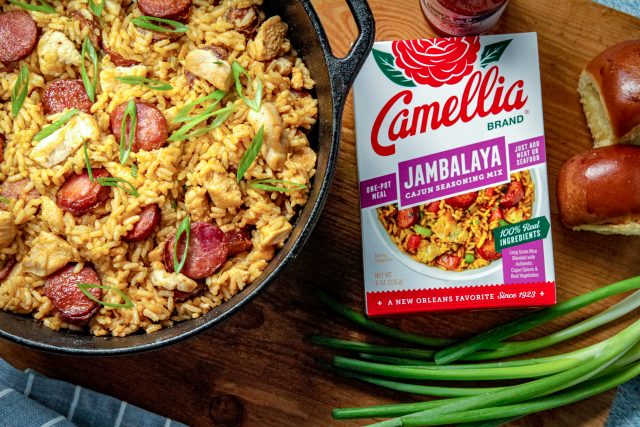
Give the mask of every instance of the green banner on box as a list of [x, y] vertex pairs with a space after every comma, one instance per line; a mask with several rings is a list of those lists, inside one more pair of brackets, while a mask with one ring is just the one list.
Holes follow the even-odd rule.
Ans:
[[497, 228], [493, 231], [496, 251], [500, 251], [505, 248], [511, 247], [546, 238], [550, 229], [550, 224], [548, 220], [544, 215], [521, 222], [515, 224], [511, 224]]

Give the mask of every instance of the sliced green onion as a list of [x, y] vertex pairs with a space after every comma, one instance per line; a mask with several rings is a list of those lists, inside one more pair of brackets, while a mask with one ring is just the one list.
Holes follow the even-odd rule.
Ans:
[[[235, 109], [235, 104], [231, 104], [226, 107], [210, 112], [205, 112], [197, 116], [193, 117], [178, 130], [173, 133], [168, 139], [170, 141], [180, 141], [204, 134], [220, 126], [230, 115]], [[214, 116], [218, 116], [210, 125], [190, 133], [189, 132], [192, 128]]]
[[138, 167], [137, 163], [134, 163], [131, 168], [131, 169], [130, 173], [133, 178], [134, 176], [134, 178], [138, 176]]
[[[158, 32], [173, 33], [184, 33], [188, 31], [188, 26], [176, 21], [171, 20], [167, 19], [148, 16], [139, 16], [132, 19], [131, 22], [138, 27]], [[153, 22], [157, 22], [171, 26], [174, 29], [170, 29], [156, 24]]]
[[245, 104], [256, 112], [260, 110], [262, 95], [262, 85], [261, 81], [259, 77], [257, 77], [257, 87], [254, 100], [249, 100], [244, 94], [244, 89], [242, 83], [240, 79], [241, 74], [244, 74], [248, 80], [249, 86], [252, 86], [252, 80], [247, 72], [241, 65], [234, 61], [232, 65], [232, 71], [235, 82], [236, 91]]
[[87, 171], [91, 182], [93, 183], [95, 182], [89, 157], [87, 145], [86, 140], [83, 145], [84, 154]]
[[20, 69], [15, 83], [11, 93], [12, 115], [16, 118], [26, 98], [28, 93], [29, 79], [29, 71], [28, 67], [25, 63]]
[[499, 219], [498, 221], [498, 225], [501, 227], [509, 225], [509, 224], [506, 220], [502, 219]]
[[[174, 246], [174, 265], [175, 273], [177, 274], [181, 272], [187, 259], [187, 255], [189, 247], [190, 239], [191, 227], [190, 218], [188, 215], [184, 217], [179, 226], [176, 234]], [[182, 259], [178, 262], [178, 253], [179, 241], [183, 234], [185, 234], [185, 246], [184, 251], [182, 255]]]
[[611, 285], [599, 288], [548, 308], [528, 315], [486, 331], [462, 342], [436, 352], [435, 361], [439, 364], [447, 364], [466, 357], [482, 349], [495, 348], [495, 344], [545, 323], [551, 320], [569, 313], [597, 301], [619, 293], [637, 289], [640, 287], [640, 275]]
[[[119, 155], [121, 164], [125, 164], [130, 154], [134, 143], [137, 124], [137, 107], [134, 100], [130, 99], [124, 111], [121, 126], [121, 130], [120, 145], [119, 149], [120, 151]], [[129, 125], [128, 139], [127, 136], [127, 124]]]
[[39, 132], [32, 138], [36, 141], [40, 141], [45, 138], [49, 136], [65, 125], [71, 118], [80, 112], [78, 109], [75, 108], [70, 110], [65, 113], [57, 120], [50, 125], [45, 127]]
[[88, 5], [93, 14], [98, 18], [100, 18], [102, 14], [104, 6], [104, 4], [106, 0], [98, 0], [99, 4], [98, 5], [93, 1], [95, 0], [89, 0]]
[[123, 83], [133, 85], [140, 85], [148, 88], [153, 90], [164, 91], [173, 89], [173, 86], [167, 83], [161, 81], [155, 80], [140, 76], [119, 76], [115, 79]]
[[206, 108], [211, 111], [204, 111], [209, 112], [213, 111], [212, 107], [215, 107], [219, 102], [226, 94], [226, 92], [220, 90], [216, 90], [208, 95], [201, 97], [190, 103], [181, 108], [171, 121], [174, 123], [178, 123], [188, 121], [192, 119], [189, 115], [192, 109], [206, 101], [210, 100], [214, 100], [214, 102]]
[[0, 202], [6, 204], [10, 203], [10, 199], [4, 196], [0, 196]]
[[427, 227], [422, 226], [418, 224], [417, 224], [413, 226], [413, 230], [418, 234], [421, 236], [425, 237], [429, 237], [433, 234], [431, 229]]
[[26, 10], [38, 12], [46, 14], [53, 14], [57, 13], [56, 9], [52, 6], [45, 0], [35, 0], [40, 5], [33, 5], [22, 2], [15, 0], [8, 0], [8, 3], [12, 4]]
[[425, 360], [432, 360], [434, 352], [433, 350], [398, 347], [386, 346], [379, 345], [346, 340], [331, 337], [319, 336], [314, 336], [310, 338], [312, 343], [326, 347], [361, 352], [392, 356], [401, 356]]
[[466, 253], [464, 259], [466, 264], [470, 264], [474, 262], [475, 258], [474, 254], [472, 253]]
[[316, 291], [317, 298], [335, 313], [348, 320], [364, 328], [378, 333], [384, 336], [397, 339], [406, 342], [432, 347], [440, 347], [453, 344], [455, 340], [442, 338], [430, 337], [420, 335], [402, 331], [397, 329], [374, 321], [367, 318], [361, 314], [339, 303], [330, 297], [325, 293], [321, 291]]
[[[90, 299], [98, 303], [107, 307], [116, 308], [133, 308], [134, 305], [130, 298], [119, 289], [115, 287], [102, 285], [82, 283], [75, 284], [83, 293], [86, 296]], [[99, 300], [89, 291], [89, 289], [97, 288], [110, 291], [114, 291], [118, 293], [125, 302], [124, 304], [116, 303], [111, 303]]]
[[260, 151], [263, 144], [264, 125], [260, 127], [260, 128], [253, 138], [252, 142], [243, 155], [239, 162], [237, 172], [237, 182], [240, 182], [243, 178], [246, 172], [257, 157]]
[[[89, 38], [85, 37], [82, 47], [81, 75], [83, 83], [88, 96], [91, 101], [95, 103], [95, 98], [98, 79], [98, 57], [96, 51]], [[88, 56], [91, 61], [93, 68], [93, 80], [90, 79], [87, 72], [85, 64], [85, 60]]]
[[[296, 183], [294, 182], [276, 179], [262, 179], [260, 180], [252, 181], [248, 184], [252, 188], [267, 191], [285, 192], [298, 191], [308, 187], [304, 184]], [[270, 184], [285, 184], [294, 186], [293, 188], [289, 188], [285, 187], [269, 185]]]
[[121, 178], [115, 177], [99, 177], [97, 180], [98, 183], [103, 186], [116, 187], [135, 197], [139, 197], [139, 193], [133, 184]]

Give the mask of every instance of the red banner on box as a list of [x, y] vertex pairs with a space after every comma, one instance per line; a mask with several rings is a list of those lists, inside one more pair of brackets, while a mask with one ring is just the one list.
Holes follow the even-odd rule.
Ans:
[[452, 287], [436, 289], [405, 290], [376, 292], [370, 292], [366, 294], [367, 310], [368, 316], [374, 316], [431, 311], [447, 311], [469, 309], [483, 309], [546, 306], [556, 303], [555, 282], [536, 282], [536, 283]]

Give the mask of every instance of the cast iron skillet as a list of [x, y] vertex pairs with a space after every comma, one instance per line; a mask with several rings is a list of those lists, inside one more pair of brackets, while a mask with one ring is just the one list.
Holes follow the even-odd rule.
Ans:
[[184, 340], [226, 319], [268, 285], [298, 254], [318, 219], [328, 194], [338, 152], [342, 112], [348, 90], [369, 52], [374, 40], [374, 19], [366, 0], [346, 0], [354, 16], [359, 34], [346, 58], [336, 58], [332, 53], [327, 37], [310, 0], [283, 0], [267, 3], [265, 7], [268, 15], [279, 14], [290, 27], [289, 34], [294, 46], [304, 60], [317, 84], [316, 88], [318, 101], [319, 119], [315, 131], [309, 137], [318, 153], [317, 171], [309, 200], [299, 215], [291, 235], [284, 246], [257, 280], [231, 299], [200, 318], [179, 323], [174, 326], [149, 334], [138, 334], [121, 338], [88, 336], [66, 331], [52, 331], [31, 318], [0, 311], [0, 336], [21, 344], [41, 350], [78, 355], [109, 355], [124, 354], [154, 349]]

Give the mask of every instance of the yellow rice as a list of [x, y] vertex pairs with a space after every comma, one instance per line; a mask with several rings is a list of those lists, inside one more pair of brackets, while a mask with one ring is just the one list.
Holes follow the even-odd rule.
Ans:
[[[271, 244], [262, 233], [266, 226], [290, 230], [285, 225], [306, 202], [316, 163], [316, 156], [305, 134], [316, 122], [317, 102], [312, 96], [300, 96], [291, 89], [310, 90], [315, 86], [307, 68], [292, 49], [285, 53], [285, 62], [257, 62], [246, 51], [247, 39], [224, 18], [228, 8], [261, 5], [262, 0], [226, 0], [215, 6], [208, 0], [194, 0], [188, 19], [189, 31], [177, 41], [163, 40], [153, 43], [151, 32], [137, 29], [130, 20], [141, 13], [133, 1], [105, 0], [102, 28], [103, 44], [126, 58], [139, 61], [147, 67], [147, 77], [170, 83], [174, 88], [163, 93], [140, 86], [120, 84], [110, 92], [99, 91], [91, 111], [101, 130], [100, 139], [88, 142], [92, 167], [105, 167], [111, 175], [131, 181], [141, 194], [136, 198], [116, 188], [106, 203], [79, 218], [65, 212], [60, 235], [73, 247], [74, 261], [93, 263], [103, 285], [119, 288], [135, 303], [135, 309], [102, 308], [89, 324], [89, 332], [95, 335], [123, 336], [139, 331], [152, 332], [179, 321], [198, 317], [232, 297], [260, 275], [283, 242]], [[182, 106], [214, 91], [214, 87], [199, 78], [190, 86], [182, 65], [189, 50], [218, 44], [229, 51], [229, 63], [236, 61], [246, 69], [255, 82], [258, 76], [264, 85], [263, 102], [274, 102], [281, 116], [291, 145], [284, 169], [276, 173], [269, 168], [260, 155], [239, 185], [244, 204], [239, 208], [217, 207], [215, 201], [207, 199], [203, 185], [215, 172], [235, 178], [235, 168], [255, 134], [246, 119], [248, 108], [231, 89], [223, 104], [235, 104], [236, 110], [222, 126], [205, 135], [180, 142], [170, 142], [157, 151], [131, 153], [131, 158], [139, 167], [137, 179], [130, 176], [130, 167], [119, 164], [119, 145], [109, 128], [110, 113], [121, 103], [135, 97], [156, 106], [165, 116], [172, 132], [178, 127], [170, 121]], [[187, 213], [193, 221], [210, 221], [225, 231], [249, 225], [253, 227], [253, 248], [250, 252], [230, 257], [220, 270], [206, 280], [206, 293], [181, 303], [174, 301], [172, 291], [154, 287], [149, 278], [152, 269], [163, 269], [162, 256], [165, 240]], [[81, 148], [63, 162], [49, 169], [43, 168], [28, 157], [34, 135], [49, 122], [43, 113], [40, 90], [46, 83], [40, 72], [36, 49], [24, 61], [30, 68], [30, 92], [17, 118], [12, 118], [10, 96], [18, 71], [0, 72], [0, 130], [7, 138], [0, 170], [0, 182], [28, 177], [41, 195], [55, 200], [56, 192], [70, 174], [82, 172], [86, 165]], [[44, 279], [23, 271], [20, 263], [28, 253], [35, 237], [51, 228], [41, 217], [42, 197], [28, 202], [18, 200], [9, 204], [20, 233], [12, 244], [0, 250], [0, 262], [16, 256], [18, 263], [11, 274], [0, 286], [0, 308], [11, 312], [31, 315], [53, 329], [78, 327], [63, 322], [44, 292]], [[91, 17], [86, 0], [50, 1], [59, 13], [51, 15], [29, 12], [42, 32], [57, 30], [63, 32], [79, 49], [90, 30], [71, 14], [74, 10]], [[141, 208], [154, 202], [160, 206], [162, 214], [160, 227], [150, 238], [138, 243], [126, 243], [122, 239], [137, 221]], [[287, 193], [270, 192], [249, 188], [246, 181], [273, 178], [305, 184], [308, 188]], [[60, 78], [80, 78], [79, 67], [67, 66]], [[122, 302], [117, 294], [110, 291], [102, 296], [106, 302]], [[101, 58], [100, 69], [115, 67], [106, 54]], [[14, 10], [15, 6], [4, 4], [0, 11]], [[184, 187], [195, 189], [186, 200]], [[248, 89], [250, 99], [255, 95]]]

